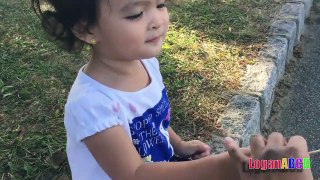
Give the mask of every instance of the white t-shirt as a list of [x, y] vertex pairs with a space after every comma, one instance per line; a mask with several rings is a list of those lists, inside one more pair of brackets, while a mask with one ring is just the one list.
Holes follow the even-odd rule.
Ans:
[[111, 179], [98, 164], [82, 140], [87, 137], [114, 126], [120, 125], [124, 128], [140, 156], [147, 162], [152, 162], [169, 161], [173, 154], [173, 149], [169, 141], [168, 129], [170, 120], [170, 107], [167, 95], [159, 69], [159, 64], [156, 58], [141, 60], [151, 79], [151, 83], [147, 87], [135, 92], [125, 92], [110, 88], [96, 81], [84, 73], [81, 68], [69, 94], [67, 102], [65, 106], [65, 114], [64, 121], [67, 134], [67, 151], [68, 159], [72, 174], [72, 179], [79, 180], [102, 180]]

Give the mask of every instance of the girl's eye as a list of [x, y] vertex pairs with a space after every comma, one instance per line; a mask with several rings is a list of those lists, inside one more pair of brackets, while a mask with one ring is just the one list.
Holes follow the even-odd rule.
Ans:
[[166, 6], [166, 4], [165, 3], [157, 5], [157, 8], [165, 8]]
[[131, 20], [136, 20], [142, 16], [143, 14], [142, 10], [140, 13], [135, 15], [126, 17], [126, 19]]

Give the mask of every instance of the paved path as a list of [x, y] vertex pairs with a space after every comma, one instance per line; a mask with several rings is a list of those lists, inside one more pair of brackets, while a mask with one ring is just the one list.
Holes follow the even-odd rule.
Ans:
[[[311, 23], [306, 23], [305, 31], [303, 36], [301, 39], [301, 45], [303, 49], [303, 58], [299, 60], [297, 71], [291, 74], [291, 78], [293, 78], [290, 91], [287, 95], [285, 104], [283, 104], [279, 114], [277, 114], [277, 121], [273, 125], [276, 131], [283, 133], [286, 136], [290, 136], [298, 134], [306, 138], [310, 150], [320, 149], [320, 11], [317, 11], [317, 13], [313, 12], [311, 16]], [[312, 169], [315, 179], [320, 179], [320, 154], [311, 156], [311, 161]]]

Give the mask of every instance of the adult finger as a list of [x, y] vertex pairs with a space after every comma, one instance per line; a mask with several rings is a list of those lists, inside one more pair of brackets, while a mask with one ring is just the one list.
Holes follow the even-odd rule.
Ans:
[[270, 134], [267, 141], [266, 147], [273, 148], [277, 147], [281, 146], [280, 147], [285, 145], [285, 139], [282, 134], [277, 132], [274, 132]]
[[238, 145], [232, 138], [228, 137], [226, 137], [224, 142], [225, 144], [225, 146], [231, 158], [232, 158], [239, 162], [248, 162], [249, 157], [244, 154], [240, 149]]
[[250, 147], [252, 156], [256, 158], [260, 156], [262, 152], [266, 145], [265, 142], [266, 142], [264, 137], [261, 135], [254, 135], [250, 137]]
[[[299, 153], [307, 154], [308, 150], [308, 148], [306, 140], [301, 136], [292, 136], [289, 140], [287, 144], [287, 147], [292, 147], [287, 150], [289, 151], [293, 151], [288, 153], [292, 154], [296, 153], [301, 152]], [[299, 151], [297, 152], [294, 151]]]
[[240, 148], [240, 150], [245, 156], [250, 157], [251, 157], [251, 149], [248, 147], [244, 147]]

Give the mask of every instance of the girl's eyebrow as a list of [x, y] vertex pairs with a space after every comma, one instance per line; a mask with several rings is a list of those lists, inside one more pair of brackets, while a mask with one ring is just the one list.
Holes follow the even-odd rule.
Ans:
[[139, 0], [137, 1], [131, 1], [122, 7], [120, 11], [123, 12], [124, 12], [128, 11], [131, 7], [136, 6], [143, 5], [147, 5], [151, 3], [150, 0]]

